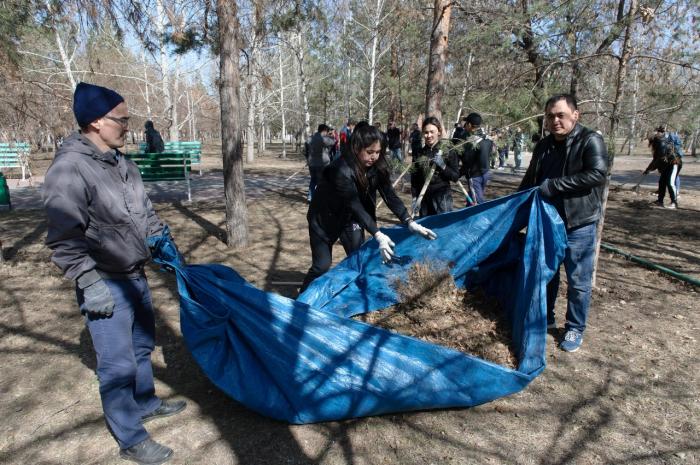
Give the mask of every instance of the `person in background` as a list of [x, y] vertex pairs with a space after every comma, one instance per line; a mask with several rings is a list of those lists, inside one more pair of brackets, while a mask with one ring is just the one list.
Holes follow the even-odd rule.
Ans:
[[328, 135], [330, 127], [325, 124], [320, 124], [315, 134], [308, 140], [307, 160], [310, 176], [310, 181], [307, 199], [310, 203], [323, 170], [331, 161], [330, 153], [332, 148], [335, 144], [335, 140]]
[[164, 142], [159, 132], [154, 128], [154, 124], [151, 120], [147, 120], [144, 125], [145, 129], [146, 153], [162, 153], [164, 150]]
[[517, 127], [515, 133], [513, 137], [513, 141], [512, 145], [514, 156], [514, 167], [516, 170], [521, 168], [522, 162], [522, 152], [524, 151], [525, 145], [524, 140], [525, 142], [524, 136], [520, 127]]
[[43, 199], [47, 217], [47, 246], [53, 251], [52, 260], [62, 271], [65, 277], [74, 281], [78, 305], [90, 335], [96, 355], [100, 397], [108, 429], [117, 441], [122, 458], [142, 463], [163, 463], [171, 457], [173, 450], [155, 442], [143, 426], [145, 422], [179, 413], [186, 407], [185, 401], [165, 401], [155, 395], [151, 356], [155, 343], [155, 316], [143, 265], [151, 258], [147, 243], [164, 233], [166, 227], [156, 214], [144, 188], [138, 167], [121, 153], [130, 120], [127, 105], [119, 94], [110, 89], [81, 82], [74, 91], [73, 109], [80, 131], [69, 136], [58, 151], [45, 177]]
[[[541, 194], [556, 208], [566, 227], [567, 235], [567, 247], [563, 263], [567, 274], [567, 304], [565, 334], [558, 344], [561, 349], [568, 352], [577, 351], [581, 346], [588, 316], [592, 290], [592, 282], [598, 222], [601, 215], [603, 193], [608, 167], [608, 156], [606, 147], [602, 136], [578, 123], [579, 115], [576, 99], [567, 93], [551, 96], [545, 104], [545, 125], [550, 134], [539, 141], [534, 149], [531, 161], [518, 190], [523, 190], [538, 186]], [[560, 274], [558, 269], [547, 288], [547, 328], [556, 328], [554, 309], [560, 281]]]
[[412, 157], [414, 160], [418, 157], [422, 147], [422, 134], [419, 127], [417, 123], [413, 123], [410, 134], [409, 135], [411, 151]]
[[[420, 217], [438, 214], [452, 211], [453, 201], [451, 190], [451, 182], [456, 182], [459, 178], [459, 160], [457, 155], [452, 149], [452, 143], [448, 140], [440, 140], [444, 133], [440, 121], [435, 117], [430, 116], [423, 121], [422, 130], [425, 143], [418, 156], [413, 158], [414, 164], [411, 173], [411, 190], [414, 206], [426, 181], [428, 185], [419, 207]], [[428, 179], [431, 170], [434, 170], [432, 178]]]
[[349, 151], [331, 164], [324, 171], [308, 211], [309, 238], [312, 256], [312, 263], [302, 284], [301, 293], [318, 277], [325, 273], [331, 266], [333, 245], [343, 234], [347, 240], [341, 241], [347, 255], [351, 254], [360, 247], [364, 240], [364, 231], [368, 231], [378, 243], [378, 248], [383, 260], [387, 262], [392, 260], [394, 244], [389, 237], [379, 230], [376, 223], [376, 213], [377, 191], [382, 196], [388, 207], [401, 222], [413, 233], [432, 240], [437, 237], [435, 233], [413, 221], [408, 211], [392, 187], [388, 165], [385, 156], [386, 148], [385, 139], [378, 129], [364, 122], [359, 122], [351, 138]]
[[474, 194], [474, 200], [478, 204], [485, 202], [485, 195], [488, 184], [491, 178], [490, 166], [491, 158], [495, 154], [496, 150], [494, 142], [486, 136], [481, 126], [482, 122], [481, 116], [477, 113], [472, 113], [467, 116], [465, 128], [467, 131], [467, 140], [461, 152], [461, 163], [460, 174], [465, 176]]
[[356, 122], [352, 119], [348, 119], [346, 124], [341, 129], [339, 136], [339, 142], [340, 154], [344, 154], [349, 147], [350, 137], [354, 129]]
[[388, 130], [386, 134], [388, 143], [388, 148], [391, 154], [391, 159], [403, 163], [402, 144], [401, 131], [396, 125], [394, 121], [390, 121]]
[[[682, 166], [682, 157], [677, 155], [672, 142], [665, 135], [661, 126], [649, 140], [652, 151], [652, 160], [643, 173], [645, 175], [655, 169], [659, 170], [660, 176], [658, 186], [658, 196], [655, 204], [661, 207], [672, 209], [676, 209], [678, 201], [678, 190], [677, 178]], [[667, 189], [671, 200], [670, 205], [664, 206], [664, 200]]]

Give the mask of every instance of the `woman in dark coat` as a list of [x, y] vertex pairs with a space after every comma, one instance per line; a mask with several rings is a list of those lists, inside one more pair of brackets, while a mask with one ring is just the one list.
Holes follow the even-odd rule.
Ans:
[[440, 121], [435, 117], [428, 117], [423, 121], [422, 128], [425, 144], [418, 155], [413, 158], [414, 163], [411, 174], [411, 186], [413, 201], [415, 203], [433, 167], [435, 172], [429, 182], [420, 206], [420, 213], [421, 217], [452, 211], [453, 202], [451, 192], [451, 182], [456, 182], [459, 178], [459, 160], [449, 140], [441, 140], [444, 133]]
[[302, 285], [302, 293], [313, 280], [327, 271], [331, 265], [333, 244], [340, 238], [348, 256], [360, 247], [364, 239], [364, 230], [368, 231], [379, 244], [379, 250], [384, 261], [391, 261], [394, 244], [391, 239], [379, 230], [376, 223], [376, 211], [377, 191], [381, 195], [388, 207], [411, 232], [433, 240], [437, 235], [432, 231], [414, 222], [406, 208], [392, 187], [389, 170], [385, 157], [386, 145], [384, 137], [376, 127], [360, 122], [355, 128], [350, 140], [350, 150], [325, 168], [313, 198], [307, 215], [312, 256], [312, 264]]

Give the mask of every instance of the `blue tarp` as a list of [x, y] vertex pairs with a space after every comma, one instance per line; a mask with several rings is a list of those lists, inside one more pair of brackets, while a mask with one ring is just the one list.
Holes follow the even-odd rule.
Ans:
[[[396, 244], [397, 261], [383, 265], [374, 239], [313, 283], [297, 301], [254, 288], [232, 269], [221, 265], [186, 265], [172, 243], [164, 235], [155, 252], [155, 261], [175, 270], [181, 302], [181, 330], [190, 352], [212, 382], [233, 398], [261, 414], [292, 423], [308, 423], [414, 410], [478, 405], [521, 390], [545, 368], [546, 285], [563, 258], [566, 241], [565, 228], [554, 207], [542, 201], [536, 189], [508, 196], [474, 207], [424, 219], [421, 223], [439, 234], [434, 242], [409, 234], [404, 226], [384, 229]], [[516, 371], [460, 352], [382, 329], [348, 318], [353, 315], [384, 308], [398, 302], [392, 283], [405, 278], [410, 267], [416, 262], [448, 263], [458, 286], [479, 286], [500, 301], [512, 324], [513, 347], [519, 363]]]

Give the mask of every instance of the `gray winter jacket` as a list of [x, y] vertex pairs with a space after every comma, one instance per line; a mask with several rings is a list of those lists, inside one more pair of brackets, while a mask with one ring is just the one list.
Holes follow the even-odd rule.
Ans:
[[158, 234], [164, 226], [156, 214], [145, 192], [141, 177], [136, 165], [114, 149], [102, 154], [87, 138], [77, 132], [68, 137], [58, 151], [45, 177], [43, 197], [48, 220], [47, 246], [53, 250], [52, 260], [64, 273], [67, 278], [76, 279], [86, 272], [94, 269], [109, 273], [131, 273], [139, 271], [151, 255], [145, 241], [147, 237]]
[[325, 136], [317, 132], [310, 138], [309, 145], [309, 152], [308, 163], [309, 167], [326, 167], [330, 162], [330, 149], [334, 146], [335, 140], [331, 137]]

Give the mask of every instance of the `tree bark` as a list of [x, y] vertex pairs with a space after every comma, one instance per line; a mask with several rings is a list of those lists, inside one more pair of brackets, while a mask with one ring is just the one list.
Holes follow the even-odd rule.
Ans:
[[164, 114], [166, 122], [165, 129], [169, 132], [169, 136], [172, 141], [173, 131], [177, 132], [177, 129], [173, 123], [173, 115], [172, 117], [173, 105], [170, 89], [169, 62], [167, 54], [165, 39], [165, 19], [166, 17], [163, 2], [163, 0], [156, 0], [156, 30], [159, 34], [160, 40], [159, 44], [160, 62], [162, 77], [161, 85], [165, 103]]
[[434, 13], [430, 47], [428, 78], [426, 92], [425, 115], [437, 117], [442, 122], [441, 101], [445, 91], [445, 70], [447, 59], [449, 30], [452, 5], [451, 1], [447, 0], [434, 0]]
[[399, 76], [398, 61], [398, 44], [396, 41], [391, 45], [390, 58], [390, 70], [391, 84], [389, 90], [390, 94], [388, 110], [388, 115], [387, 128], [389, 122], [399, 120], [399, 101], [398, 90], [395, 86]]
[[455, 121], [455, 123], [459, 123], [462, 113], [467, 92], [469, 86], [471, 65], [473, 59], [473, 55], [470, 51], [468, 54], [467, 66], [465, 76], [464, 85], [462, 91], [459, 105]]
[[605, 186], [603, 193], [601, 216], [597, 226], [596, 250], [595, 254], [592, 284], [595, 287], [596, 281], [599, 255], [609, 190], [609, 184], [614, 162], [615, 154], [616, 150], [615, 145], [617, 126], [627, 73], [627, 65], [632, 52], [631, 41], [637, 8], [637, 0], [631, 0], [629, 11], [626, 21], [626, 30], [622, 47], [622, 51], [619, 62], [616, 83], [615, 96], [612, 107], [608, 145], [609, 160]]
[[280, 45], [279, 52], [279, 67], [280, 89], [280, 105], [281, 121], [282, 151], [281, 158], [285, 159], [287, 158], [286, 149], [286, 121], [285, 112], [284, 89], [284, 79], [282, 61], [282, 49]]
[[219, 85], [221, 116], [221, 131], [226, 209], [226, 243], [231, 247], [245, 247], [248, 243], [247, 208], [246, 207], [240, 126], [240, 122], [238, 110], [240, 105], [238, 56], [239, 27], [237, 17], [237, 2], [233, 0], [218, 0], [216, 6], [219, 29], [220, 71]]

